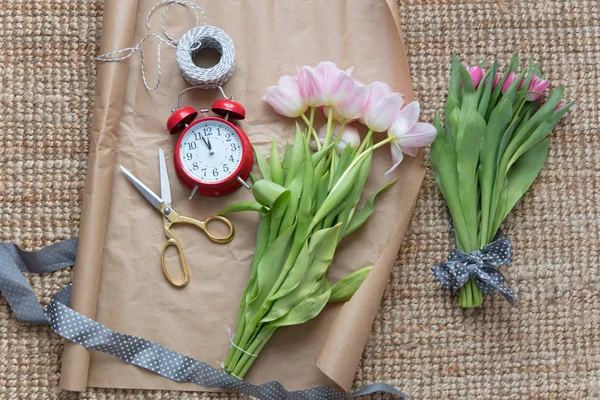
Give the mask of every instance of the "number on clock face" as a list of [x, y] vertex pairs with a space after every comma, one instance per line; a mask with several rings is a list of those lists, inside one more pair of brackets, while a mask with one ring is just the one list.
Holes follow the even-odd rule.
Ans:
[[242, 153], [242, 144], [239, 136], [231, 127], [218, 121], [211, 120], [194, 124], [185, 134], [180, 143], [180, 155], [182, 164], [188, 173], [200, 181], [214, 182], [222, 180], [232, 175], [241, 163]]

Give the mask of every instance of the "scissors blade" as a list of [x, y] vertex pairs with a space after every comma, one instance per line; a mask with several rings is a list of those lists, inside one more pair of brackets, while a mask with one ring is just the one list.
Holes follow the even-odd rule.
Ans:
[[165, 155], [164, 151], [160, 148], [158, 149], [159, 155], [160, 182], [161, 190], [161, 195], [162, 199], [167, 205], [171, 206], [171, 196], [170, 185]]
[[164, 201], [160, 198], [153, 192], [144, 184], [123, 166], [120, 166], [121, 170], [124, 172], [127, 177], [144, 197], [159, 211]]

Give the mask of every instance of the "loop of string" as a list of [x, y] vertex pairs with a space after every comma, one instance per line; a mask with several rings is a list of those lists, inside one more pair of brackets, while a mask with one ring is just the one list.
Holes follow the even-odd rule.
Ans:
[[[176, 57], [181, 73], [189, 83], [200, 88], [211, 89], [219, 87], [230, 79], [235, 69], [235, 48], [232, 41], [226, 33], [218, 28], [207, 25], [207, 18], [202, 8], [189, 0], [161, 0], [150, 9], [146, 17], [146, 28], [150, 29], [150, 18], [156, 9], [166, 5], [161, 18], [161, 26], [164, 37], [154, 33], [147, 34], [134, 46], [98, 55], [95, 59], [100, 62], [116, 62], [128, 59], [136, 52], [140, 52], [142, 82], [148, 91], [153, 91], [158, 88], [162, 80], [161, 57], [161, 48], [163, 44], [176, 49]], [[175, 5], [182, 5], [194, 13], [196, 23], [194, 28], [187, 32], [178, 40], [172, 37], [167, 31], [165, 21], [168, 11]], [[157, 80], [155, 86], [150, 86], [146, 77], [145, 61], [144, 52], [141, 47], [148, 38], [155, 38], [159, 40], [157, 47]], [[202, 68], [195, 65], [194, 59], [198, 51], [204, 48], [213, 48], [221, 54], [221, 58], [217, 65], [210, 68]], [[200, 14], [205, 24], [200, 26]]]
[[240, 351], [252, 357], [256, 358], [258, 356], [256, 355], [251, 353], [241, 348], [234, 344], [234, 340], [235, 336], [229, 327], [227, 327], [228, 336], [229, 336], [230, 345]]
[[161, 20], [161, 25], [164, 36], [169, 40], [173, 42], [177, 43], [177, 40], [170, 36], [166, 29], [165, 23], [165, 19], [168, 12], [173, 5], [181, 5], [186, 7], [194, 12], [196, 22], [195, 26], [199, 26], [199, 17], [198, 12], [202, 15], [204, 21], [204, 25], [207, 25], [207, 18], [204, 12], [201, 7], [194, 3], [190, 1], [186, 0], [161, 0], [150, 9], [146, 17], [146, 27], [149, 31], [150, 27], [149, 20], [154, 11], [158, 8], [166, 4], [169, 4], [164, 11]]

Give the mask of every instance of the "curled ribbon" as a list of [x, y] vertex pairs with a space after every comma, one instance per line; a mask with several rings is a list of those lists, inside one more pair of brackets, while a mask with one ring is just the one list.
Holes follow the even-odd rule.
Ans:
[[474, 278], [477, 285], [484, 295], [488, 295], [497, 289], [511, 305], [514, 305], [517, 298], [514, 292], [504, 285], [505, 278], [498, 268], [499, 266], [510, 264], [512, 261], [513, 250], [509, 239], [504, 237], [502, 233], [498, 231], [498, 234], [493, 242], [484, 246], [480, 249], [469, 254], [457, 249], [452, 250], [447, 261], [439, 264], [432, 267], [432, 271], [438, 281], [446, 288], [457, 292], [470, 278]]
[[189, 382], [206, 387], [237, 390], [237, 392], [262, 400], [279, 400], [348, 399], [383, 392], [399, 398], [407, 398], [407, 396], [392, 386], [382, 383], [375, 383], [368, 385], [356, 392], [348, 394], [335, 388], [323, 386], [293, 391], [286, 390], [280, 382], [273, 381], [258, 385], [252, 384], [225, 373], [199, 360], [167, 348], [147, 339], [114, 331], [68, 307], [71, 289], [70, 285], [53, 296], [49, 305], [43, 310], [23, 273], [46, 273], [73, 265], [79, 241], [75, 238], [64, 241], [34, 252], [27, 252], [10, 243], [0, 243], [0, 290], [17, 318], [22, 322], [48, 325], [57, 334], [88, 349], [103, 352], [177, 382]]

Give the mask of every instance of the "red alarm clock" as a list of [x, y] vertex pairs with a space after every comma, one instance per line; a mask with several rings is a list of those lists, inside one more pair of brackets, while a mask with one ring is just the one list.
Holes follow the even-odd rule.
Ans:
[[246, 134], [229, 120], [240, 120], [245, 118], [245, 108], [239, 103], [227, 97], [216, 101], [212, 106], [212, 110], [218, 117], [206, 117], [195, 120], [198, 113], [193, 107], [182, 107], [174, 111], [167, 123], [167, 129], [172, 134], [181, 133], [174, 150], [174, 162], [176, 173], [185, 185], [192, 189], [190, 199], [197, 193], [207, 196], [220, 196], [228, 194], [242, 186], [249, 187], [245, 182], [249, 175], [253, 164], [253, 154], [250, 142]]

